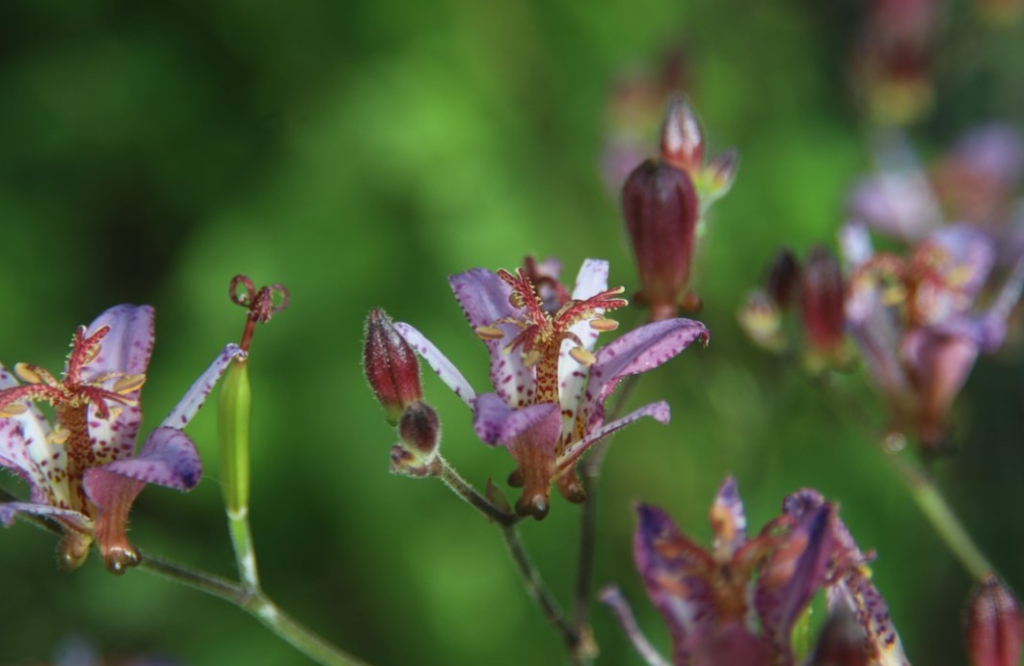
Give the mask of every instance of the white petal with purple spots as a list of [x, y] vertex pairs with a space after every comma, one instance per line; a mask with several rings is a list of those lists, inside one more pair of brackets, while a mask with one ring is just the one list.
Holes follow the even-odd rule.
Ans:
[[[571, 340], [564, 340], [560, 350], [558, 370], [559, 392], [563, 416], [563, 438], [570, 436], [574, 429], [577, 414], [590, 369], [574, 359], [569, 353], [577, 344]], [[581, 267], [572, 296], [572, 300], [584, 300], [608, 289], [609, 263], [604, 260], [586, 259]], [[569, 329], [582, 343], [586, 351], [593, 351], [599, 334], [591, 327], [589, 321], [580, 321]]]
[[247, 355], [236, 344], [232, 343], [226, 346], [209, 367], [190, 388], [180, 402], [162, 422], [161, 427], [167, 427], [181, 430], [188, 424], [202, 406], [222, 374], [233, 359], [244, 359]]
[[663, 424], [667, 424], [672, 416], [668, 402], [660, 401], [643, 406], [623, 417], [596, 429], [564, 451], [559, 460], [559, 470], [569, 469], [577, 459], [592, 445], [601, 439], [616, 431], [633, 423], [641, 418], [648, 416]]
[[449, 388], [468, 405], [472, 407], [476, 396], [475, 392], [469, 383], [451, 361], [419, 331], [407, 323], [399, 322], [395, 324], [395, 328], [406, 342], [424, 359], [431, 368]]

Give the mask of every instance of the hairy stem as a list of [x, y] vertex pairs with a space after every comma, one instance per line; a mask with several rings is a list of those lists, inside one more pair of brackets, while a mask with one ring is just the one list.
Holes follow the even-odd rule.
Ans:
[[[226, 601], [238, 607], [257, 619], [275, 634], [314, 661], [325, 666], [369, 666], [365, 662], [332, 645], [276, 606], [273, 602], [257, 585], [253, 587], [248, 582], [238, 583], [208, 572], [179, 564], [144, 552], [139, 568], [153, 574]], [[39, 516], [20, 514], [20, 518], [57, 536], [62, 536], [62, 529], [55, 523]], [[16, 497], [0, 487], [0, 501], [17, 501]], [[234, 541], [236, 525], [232, 523], [232, 536]], [[251, 537], [242, 537], [247, 542], [251, 549]], [[245, 531], [248, 532], [248, 524], [243, 517]], [[255, 577], [255, 565], [252, 572]]]
[[[593, 576], [596, 547], [596, 522], [597, 514], [596, 501], [598, 481], [603, 460], [614, 437], [611, 435], [593, 445], [588, 456], [580, 466], [585, 497], [580, 514], [580, 538], [578, 554], [577, 577], [572, 622], [575, 631], [580, 635], [589, 635], [589, 619], [593, 596]], [[615, 402], [606, 415], [606, 422], [614, 421], [622, 414], [639, 381], [639, 375], [630, 375], [621, 381]], [[576, 663], [583, 665], [589, 664], [596, 652], [596, 645], [591, 645], [585, 654], [578, 655]]]
[[522, 518], [496, 505], [461, 477], [447, 461], [439, 457], [440, 471], [437, 476], [443, 482], [459, 497], [489, 520], [498, 523], [506, 546], [527, 591], [537, 604], [544, 616], [552, 625], [563, 639], [571, 654], [575, 655], [580, 642], [578, 633], [566, 619], [556, 600], [544, 584], [539, 572], [531, 561], [519, 536], [516, 525]]

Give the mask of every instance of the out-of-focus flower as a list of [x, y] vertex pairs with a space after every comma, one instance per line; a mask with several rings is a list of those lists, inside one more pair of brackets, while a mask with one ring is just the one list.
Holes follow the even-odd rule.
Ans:
[[[816, 246], [809, 252], [806, 262], [802, 267], [793, 252], [785, 248], [777, 254], [769, 271], [767, 289], [754, 291], [738, 314], [739, 322], [753, 342], [770, 351], [778, 353], [790, 348], [803, 349], [805, 364], [815, 372], [825, 367], [846, 367], [848, 361], [844, 339], [844, 306], [845, 284], [840, 265], [833, 254], [825, 246]], [[786, 330], [783, 319], [784, 313], [799, 306], [802, 335], [798, 336]]]
[[854, 83], [869, 116], [876, 123], [882, 125], [905, 125], [920, 119], [930, 108], [934, 97], [931, 70], [939, 16], [939, 4], [934, 0], [871, 0], [868, 4], [853, 60]]
[[[195, 486], [201, 475], [201, 462], [192, 440], [181, 431], [197, 412], [231, 359], [244, 355], [237, 345], [228, 344], [162, 423], [148, 436], [138, 454], [134, 450], [142, 416], [139, 399], [154, 341], [153, 310], [150, 306], [121, 305], [108, 310], [87, 327], [76, 330], [63, 376], [59, 380], [41, 367], [20, 363], [13, 369], [22, 384], [0, 364], [0, 464], [18, 474], [31, 486], [30, 501], [0, 504], [0, 519], [9, 526], [18, 512], [51, 517], [63, 527], [65, 536], [61, 544], [61, 562], [67, 569], [83, 564], [93, 539], [97, 542], [107, 568], [117, 574], [140, 562], [139, 554], [126, 538], [128, 516], [132, 503], [148, 482], [186, 491]], [[52, 426], [33, 403], [46, 401], [56, 409]]]
[[845, 310], [849, 332], [859, 347], [874, 384], [886, 396], [898, 431], [915, 433], [923, 446], [933, 452], [941, 449], [946, 440], [948, 410], [967, 377], [979, 353], [996, 351], [1006, 336], [1008, 318], [1019, 297], [1024, 279], [1024, 261], [1019, 262], [984, 312], [975, 313], [975, 305], [992, 272], [996, 251], [990, 238], [975, 229], [964, 226], [945, 227], [916, 245], [906, 258], [892, 254], [875, 254], [865, 228], [854, 225], [845, 228], [840, 237], [852, 273]]
[[[715, 537], [712, 550], [706, 550], [689, 541], [661, 509], [643, 505], [638, 506], [638, 525], [634, 541], [634, 556], [650, 598], [668, 623], [673, 642], [673, 663], [679, 666], [729, 666], [790, 665], [795, 663], [790, 641], [794, 623], [815, 594], [826, 582], [826, 572], [832, 557], [835, 508], [826, 504], [797, 518], [785, 515], [768, 524], [757, 537], [747, 540], [745, 514], [733, 479], [726, 479], [709, 514]], [[623, 617], [631, 616], [617, 592], [611, 589], [601, 597]]]
[[674, 49], [665, 54], [654, 67], [634, 67], [618, 76], [612, 87], [611, 95], [607, 105], [605, 140], [602, 162], [602, 171], [609, 193], [618, 199], [625, 181], [634, 168], [646, 158], [659, 132], [663, 116], [665, 100], [676, 91], [690, 90], [689, 62], [683, 49]]
[[618, 323], [605, 317], [606, 311], [625, 306], [620, 289], [607, 289], [608, 263], [600, 260], [587, 260], [581, 269], [571, 298], [552, 312], [552, 303], [543, 301], [523, 268], [514, 275], [503, 270], [496, 273], [480, 268], [452, 276], [449, 282], [475, 334], [485, 341], [491, 358], [491, 380], [496, 392], [477, 395], [458, 369], [424, 336], [409, 324], [398, 323], [394, 326], [449, 387], [473, 409], [475, 433], [487, 444], [504, 446], [517, 462], [517, 470], [508, 478], [511, 485], [525, 488], [515, 507], [518, 513], [543, 518], [548, 511], [551, 482], [570, 501], [583, 501], [583, 491], [574, 471], [579, 457], [596, 441], [646, 415], [664, 423], [670, 418], [666, 402], [651, 403], [614, 422], [604, 423], [604, 402], [622, 377], [645, 372], [667, 361], [697, 339], [706, 343], [709, 335], [703, 324], [686, 319], [668, 319], [636, 329], [593, 353], [598, 332], [614, 330]]
[[999, 247], [998, 261], [1003, 265], [1012, 265], [1024, 252], [1024, 231], [1021, 227], [1020, 206], [1015, 199], [1024, 166], [1024, 139], [1018, 129], [1006, 124], [994, 123], [977, 127], [962, 135], [949, 152], [926, 168], [921, 164], [908, 140], [899, 133], [886, 133], [875, 138], [877, 171], [859, 180], [852, 190], [848, 206], [851, 220], [865, 224], [874, 231], [909, 244], [920, 242], [949, 222], [973, 225], [992, 237]]
[[705, 166], [704, 159], [705, 145], [699, 122], [690, 106], [680, 98], [673, 98], [669, 103], [662, 130], [660, 159], [645, 161], [630, 174], [623, 188], [622, 204], [642, 287], [638, 298], [651, 308], [651, 319], [655, 321], [672, 317], [680, 306], [696, 299], [687, 290], [699, 222], [702, 214], [713, 201], [726, 193], [735, 177], [737, 162], [734, 150], [721, 154]]
[[966, 633], [971, 666], [1019, 666], [1024, 640], [1024, 620], [1019, 603], [1006, 586], [995, 575], [989, 575], [980, 581], [968, 606], [966, 618]]

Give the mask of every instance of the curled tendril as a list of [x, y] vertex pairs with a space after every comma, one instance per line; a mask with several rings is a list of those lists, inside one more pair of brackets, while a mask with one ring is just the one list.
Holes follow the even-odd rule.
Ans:
[[[230, 301], [248, 310], [248, 317], [240, 346], [247, 352], [256, 323], [266, 323], [270, 321], [273, 315], [285, 310], [290, 304], [290, 295], [288, 290], [284, 285], [275, 283], [256, 289], [251, 279], [247, 276], [239, 274], [232, 278], [229, 289]], [[239, 288], [244, 287], [244, 292]]]

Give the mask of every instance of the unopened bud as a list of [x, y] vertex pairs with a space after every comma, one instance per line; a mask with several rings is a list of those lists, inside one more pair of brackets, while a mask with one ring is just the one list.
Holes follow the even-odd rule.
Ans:
[[678, 303], [687, 285], [693, 253], [698, 216], [698, 199], [691, 179], [686, 172], [664, 162], [648, 161], [636, 168], [627, 180], [623, 190], [623, 208], [642, 285], [643, 299], [651, 307], [653, 320], [669, 318], [675, 315]]
[[661, 158], [667, 163], [688, 173], [692, 178], [696, 178], [702, 167], [704, 156], [704, 141], [699, 122], [690, 105], [681, 96], [675, 96], [669, 100], [662, 128], [661, 139]]
[[867, 666], [870, 662], [869, 653], [867, 649], [868, 637], [852, 611], [841, 604], [834, 613], [830, 616], [822, 630], [812, 658], [809, 662], [809, 666]]
[[1024, 622], [1019, 604], [1010, 591], [993, 574], [983, 577], [974, 593], [967, 610], [966, 625], [968, 649], [971, 666], [1019, 666], [1024, 638]]
[[769, 272], [767, 290], [768, 294], [781, 311], [788, 311], [798, 298], [801, 275], [801, 268], [793, 252], [788, 248], [783, 248], [776, 253]]
[[817, 246], [810, 251], [805, 268], [802, 283], [802, 306], [804, 326], [808, 341], [815, 351], [826, 354], [832, 354], [838, 350], [842, 341], [844, 322], [844, 284], [839, 264], [833, 254], [823, 246]]
[[782, 328], [782, 320], [780, 312], [771, 298], [761, 291], [756, 291], [749, 296], [747, 302], [740, 310], [737, 316], [740, 324], [744, 331], [753, 342], [764, 349], [777, 353], [784, 350], [786, 346], [786, 341]]
[[723, 151], [715, 156], [702, 171], [701, 184], [701, 198], [702, 206], [705, 210], [710, 203], [726, 195], [734, 182], [738, 171], [739, 159], [739, 153], [734, 147]]
[[409, 450], [421, 458], [431, 458], [435, 455], [440, 443], [440, 420], [435, 410], [425, 403], [417, 402], [407, 408], [400, 418], [398, 426], [398, 432], [402, 441]]
[[408, 407], [422, 399], [418, 358], [413, 349], [397, 331], [391, 320], [383, 310], [376, 308], [371, 311], [367, 320], [364, 353], [364, 369], [368, 380], [379, 401], [385, 409], [389, 424], [396, 425]]

